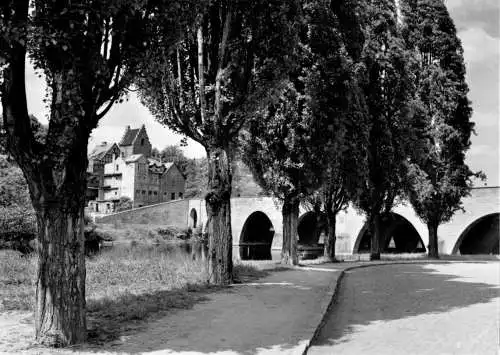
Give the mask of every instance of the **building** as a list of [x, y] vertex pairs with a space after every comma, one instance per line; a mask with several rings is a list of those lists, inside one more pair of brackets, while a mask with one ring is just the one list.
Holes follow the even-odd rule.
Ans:
[[110, 144], [103, 142], [101, 144], [95, 147], [93, 151], [89, 154], [87, 172], [87, 188], [86, 197], [87, 201], [101, 199], [98, 194], [99, 192], [99, 188], [103, 183], [104, 165], [112, 161], [120, 156], [120, 148], [116, 143]]
[[[89, 171], [92, 171], [94, 178], [99, 175], [98, 197], [88, 202], [88, 207], [91, 212], [98, 213], [109, 213], [114, 212], [120, 199], [124, 197], [130, 199], [133, 208], [179, 199], [183, 198], [186, 178], [173, 162], [162, 162], [151, 157], [152, 147], [144, 125], [138, 129], [132, 129], [128, 125], [119, 144], [115, 145], [119, 150], [111, 149], [107, 150], [101, 145], [94, 150], [89, 158]], [[93, 159], [92, 170], [90, 170], [90, 159]], [[91, 184], [88, 189], [96, 188]]]

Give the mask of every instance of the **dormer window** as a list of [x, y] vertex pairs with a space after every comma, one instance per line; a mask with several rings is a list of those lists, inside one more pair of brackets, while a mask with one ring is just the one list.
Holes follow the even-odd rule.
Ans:
[[141, 146], [144, 146], [145, 140], [143, 137], [141, 140]]

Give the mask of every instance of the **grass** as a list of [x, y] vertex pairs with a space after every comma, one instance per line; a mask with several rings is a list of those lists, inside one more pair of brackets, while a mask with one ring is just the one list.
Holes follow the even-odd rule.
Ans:
[[[116, 247], [86, 260], [87, 277], [86, 282], [86, 292], [89, 340], [94, 343], [110, 342], [125, 333], [144, 326], [144, 322], [179, 309], [189, 309], [199, 302], [207, 300], [207, 293], [220, 289], [207, 284], [206, 261], [183, 252], [172, 252], [166, 253], [160, 248], [149, 248], [144, 246], [135, 248], [127, 247]], [[34, 310], [37, 255], [22, 257], [17, 252], [0, 250], [0, 311], [17, 310], [30, 311]], [[233, 269], [236, 282], [248, 282], [268, 275], [268, 271], [263, 270], [258, 266], [240, 262], [236, 262]]]
[[36, 269], [36, 258], [31, 256], [21, 257], [19, 252], [8, 250], [0, 250], [0, 310], [32, 310], [34, 307], [34, 297]]

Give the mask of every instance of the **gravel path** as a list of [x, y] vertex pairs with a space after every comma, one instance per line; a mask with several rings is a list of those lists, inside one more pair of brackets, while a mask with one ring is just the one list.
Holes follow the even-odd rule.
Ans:
[[335, 304], [330, 311], [324, 325], [307, 354], [405, 354], [479, 354], [483, 355], [499, 353], [500, 281], [500, 263], [496, 262], [471, 263], [388, 265], [354, 270], [345, 274]]

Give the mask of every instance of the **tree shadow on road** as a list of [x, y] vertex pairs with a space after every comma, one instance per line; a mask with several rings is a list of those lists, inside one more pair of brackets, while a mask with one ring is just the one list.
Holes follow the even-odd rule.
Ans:
[[342, 281], [338, 292], [331, 304], [322, 326], [317, 333], [313, 342], [315, 346], [328, 346], [350, 341], [348, 335], [356, 332], [359, 326], [366, 326], [373, 322], [397, 320], [427, 314], [447, 312], [482, 303], [488, 303], [499, 296], [499, 290], [497, 285], [485, 283], [471, 282], [461, 279], [459, 275], [439, 273], [436, 268], [437, 264], [433, 265], [422, 263], [393, 266], [383, 265], [348, 272]]

